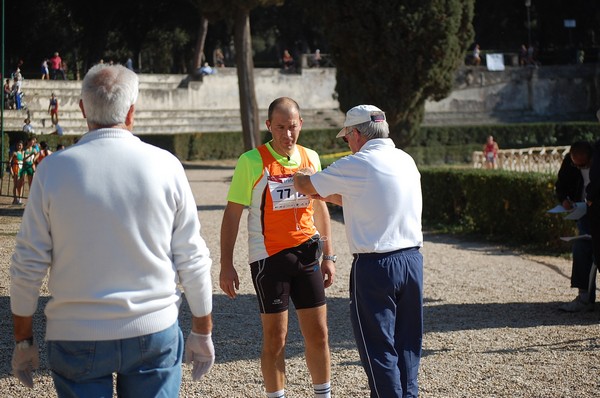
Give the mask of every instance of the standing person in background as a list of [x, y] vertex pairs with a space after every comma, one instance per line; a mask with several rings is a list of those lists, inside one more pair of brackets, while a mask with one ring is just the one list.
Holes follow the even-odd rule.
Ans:
[[528, 63], [528, 51], [526, 46], [524, 45], [526, 44], [522, 44], [520, 49], [519, 52], [519, 65], [522, 66], [526, 66]]
[[44, 158], [48, 156], [53, 153], [49, 148], [46, 142], [42, 141], [41, 143], [40, 141], [40, 151], [36, 160], [36, 166], [38, 166]]
[[[565, 157], [561, 165], [555, 185], [556, 198], [566, 210], [571, 210], [576, 202], [585, 202], [585, 190], [590, 181], [590, 166], [592, 161], [593, 149], [591, 143], [584, 141], [580, 141], [572, 144], [569, 152]], [[559, 306], [560, 310], [568, 312], [593, 311], [596, 295], [596, 267], [593, 263], [593, 246], [590, 239], [575, 239], [572, 244], [572, 263], [571, 288], [578, 288], [578, 295], [574, 300]], [[579, 235], [590, 234], [590, 215], [586, 214], [576, 222]]]
[[56, 125], [58, 122], [58, 115], [59, 103], [54, 93], [52, 93], [49, 102], [48, 113], [50, 114], [51, 118], [52, 124]]
[[225, 65], [225, 58], [222, 50], [219, 46], [214, 50], [213, 55], [213, 65], [218, 68], [226, 66]]
[[347, 112], [344, 126], [337, 136], [347, 142], [353, 154], [335, 162], [324, 170], [313, 174], [312, 170], [299, 170], [294, 176], [294, 185], [298, 192], [320, 198], [342, 206], [347, 239], [354, 257], [350, 279], [350, 313], [355, 338], [362, 364], [368, 377], [372, 398], [418, 397], [418, 374], [421, 352], [423, 329], [423, 258], [419, 250], [423, 243], [421, 220], [422, 200], [420, 174], [413, 159], [405, 152], [396, 148], [389, 136], [389, 127], [383, 111], [373, 105], [358, 105]]
[[57, 75], [60, 74], [62, 78], [62, 80], [66, 80], [66, 77], [63, 68], [63, 62], [61, 57], [60, 57], [58, 52], [55, 52], [51, 58], [50, 59], [50, 76], [52, 80], [57, 80]]
[[[312, 168], [315, 172], [321, 169], [319, 157], [314, 151], [296, 144], [302, 127], [299, 105], [291, 98], [284, 97], [274, 100], [269, 106], [266, 126], [273, 137], [271, 141], [241, 155], [236, 166], [229, 192], [221, 229], [221, 259], [220, 288], [231, 298], [235, 298], [239, 287], [239, 279], [233, 263], [233, 252], [244, 207], [249, 207], [248, 229], [249, 259], [253, 282], [259, 304], [263, 333], [261, 368], [268, 398], [285, 398], [285, 352], [288, 323], [289, 298], [294, 302], [304, 340], [306, 362], [312, 379], [315, 398], [330, 398], [330, 353], [328, 339], [326, 302], [324, 289], [333, 283], [336, 257], [333, 253], [329, 213], [324, 202], [314, 201], [295, 192], [291, 175], [300, 168]], [[324, 253], [322, 263], [319, 257]]]
[[[589, 173], [590, 181], [586, 189], [586, 194], [587, 212], [589, 216], [594, 258], [594, 263], [597, 269], [600, 269], [600, 139], [594, 143], [592, 160]], [[600, 110], [599, 109], [596, 115], [600, 122]]]
[[41, 79], [44, 80], [49, 80], [50, 78], [48, 63], [48, 59], [44, 59], [41, 65], [41, 72], [42, 74]]
[[13, 78], [13, 85], [12, 89], [15, 102], [15, 109], [18, 110], [22, 109], [22, 82], [23, 78], [19, 68], [17, 68]]
[[483, 147], [484, 163], [486, 169], [496, 169], [497, 165], [499, 146], [494, 140], [493, 136], [489, 135], [486, 142]]
[[35, 148], [36, 141], [34, 137], [30, 137], [27, 141], [23, 153], [23, 166], [20, 172], [20, 178], [24, 181], [26, 175], [28, 179], [28, 187], [31, 188], [33, 178], [35, 170], [35, 162], [39, 151]]
[[[32, 371], [39, 363], [38, 347], [33, 338], [33, 315], [36, 310], [40, 288], [47, 274], [51, 298], [45, 309], [49, 368], [59, 397], [113, 397], [113, 373], [116, 373], [116, 390], [119, 397], [178, 397], [181, 380], [181, 362], [184, 350], [183, 337], [178, 324], [180, 297], [179, 285], [183, 286], [192, 313], [191, 330], [185, 345], [186, 361], [193, 362], [192, 378], [197, 381], [214, 363], [214, 349], [211, 336], [212, 291], [209, 250], [201, 236], [196, 204], [181, 163], [169, 152], [144, 143], [132, 134], [139, 83], [136, 74], [122, 66], [95, 65], [83, 80], [80, 107], [90, 129], [77, 144], [44, 160], [34, 180], [12, 258], [10, 290], [15, 342], [12, 363], [13, 374], [26, 386], [33, 387]], [[131, 177], [136, 184], [127, 183]]]
[[4, 109], [8, 110], [9, 109], [13, 109], [14, 105], [14, 99], [10, 81], [9, 79], [6, 79], [3, 87], [4, 95]]
[[23, 181], [21, 177], [21, 172], [23, 165], [23, 142], [19, 140], [16, 144], [15, 150], [10, 156], [9, 162], [10, 168], [10, 174], [13, 178], [13, 200], [12, 204], [18, 205], [23, 204], [21, 200], [22, 194]]
[[481, 53], [479, 44], [475, 44], [473, 51], [472, 58], [473, 56], [473, 65], [475, 66], [479, 66], [481, 63], [481, 57], [480, 53]]

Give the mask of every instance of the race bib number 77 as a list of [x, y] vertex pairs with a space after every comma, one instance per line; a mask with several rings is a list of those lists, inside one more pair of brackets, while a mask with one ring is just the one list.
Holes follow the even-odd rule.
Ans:
[[281, 210], [293, 208], [305, 208], [309, 206], [310, 198], [297, 192], [294, 187], [292, 175], [280, 175], [278, 176], [268, 176], [268, 185], [273, 204], [273, 210]]

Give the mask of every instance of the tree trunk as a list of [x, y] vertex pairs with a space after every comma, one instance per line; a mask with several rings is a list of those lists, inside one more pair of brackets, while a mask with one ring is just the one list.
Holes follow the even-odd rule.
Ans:
[[201, 25], [198, 31], [198, 36], [194, 55], [193, 68], [191, 73], [195, 74], [202, 65], [204, 51], [204, 47], [208, 29], [208, 19], [202, 15]]
[[240, 103], [240, 108], [244, 145], [246, 151], [254, 148], [261, 144], [258, 116], [258, 109], [255, 92], [254, 77], [254, 67], [252, 55], [249, 10], [240, 7], [236, 10], [235, 17], [234, 42], [236, 54], [235, 55], [237, 69]]

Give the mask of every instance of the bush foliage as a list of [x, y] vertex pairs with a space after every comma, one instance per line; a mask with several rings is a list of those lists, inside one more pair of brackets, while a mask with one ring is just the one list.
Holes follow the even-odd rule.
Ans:
[[[570, 123], [547, 123], [496, 125], [436, 127], [421, 127], [419, 138], [414, 140], [413, 144], [405, 149], [414, 158], [418, 165], [467, 164], [471, 162], [473, 151], [480, 151], [488, 135], [493, 135], [501, 148], [518, 148], [542, 146], [558, 146], [569, 145], [578, 140], [594, 141], [600, 138], [600, 124], [587, 122], [572, 122]], [[206, 133], [163, 135], [139, 135], [142, 140], [170, 151], [183, 161], [226, 159], [236, 159], [243, 151], [242, 132], [226, 132], [224, 133]], [[302, 130], [298, 143], [315, 150], [322, 155], [326, 155], [346, 152], [350, 149], [342, 140], [334, 138], [339, 130], [333, 129]], [[59, 143], [69, 146], [76, 140], [76, 136], [37, 135], [38, 141], [46, 141], [53, 151]], [[6, 132], [11, 146], [17, 139], [26, 140], [28, 135], [22, 132]], [[263, 142], [270, 140], [270, 134], [264, 131]], [[8, 146], [5, 146], [6, 150], [4, 159], [7, 160]]]
[[488, 170], [437, 168], [421, 168], [423, 200], [423, 222], [426, 227], [432, 228], [438, 226], [448, 227], [467, 233], [475, 233], [487, 238], [513, 244], [527, 245], [548, 250], [563, 250], [568, 246], [558, 238], [562, 236], [571, 236], [576, 233], [575, 222], [562, 219], [560, 215], [548, 214], [547, 210], [556, 205], [554, 190], [555, 176], [536, 173], [525, 173]]

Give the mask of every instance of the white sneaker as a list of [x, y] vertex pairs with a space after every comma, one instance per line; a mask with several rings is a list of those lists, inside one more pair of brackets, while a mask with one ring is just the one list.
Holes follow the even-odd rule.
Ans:
[[560, 305], [559, 309], [563, 311], [572, 313], [579, 312], [588, 312], [594, 310], [594, 303], [585, 302], [576, 297], [573, 301]]

